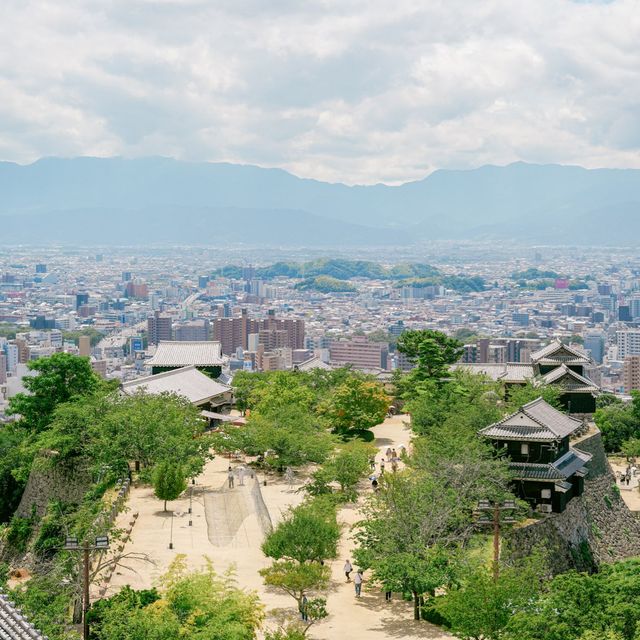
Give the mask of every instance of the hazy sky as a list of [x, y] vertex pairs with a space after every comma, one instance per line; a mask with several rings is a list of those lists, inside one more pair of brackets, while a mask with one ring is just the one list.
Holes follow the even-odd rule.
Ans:
[[517, 160], [617, 167], [640, 167], [640, 0], [593, 2], [565, 0], [54, 0], [0, 0], [0, 159], [28, 162], [45, 155], [165, 155], [190, 160], [230, 161], [283, 167], [299, 175], [344, 182], [396, 182], [419, 178], [438, 167], [465, 168], [488, 163], [504, 164]]

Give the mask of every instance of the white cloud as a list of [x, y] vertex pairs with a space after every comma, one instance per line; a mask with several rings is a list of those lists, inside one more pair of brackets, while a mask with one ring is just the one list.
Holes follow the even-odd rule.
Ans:
[[516, 160], [640, 168], [640, 14], [637, 0], [602, 2], [491, 0], [475, 3], [464, 0], [236, 0], [5, 0], [0, 11], [0, 158], [26, 163], [44, 155], [170, 155], [189, 160], [232, 161], [283, 167], [301, 175], [343, 182], [398, 182], [419, 178], [438, 167], [468, 167]]

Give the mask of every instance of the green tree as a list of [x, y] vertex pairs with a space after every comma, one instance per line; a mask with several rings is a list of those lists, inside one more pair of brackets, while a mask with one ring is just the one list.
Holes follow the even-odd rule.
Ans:
[[558, 575], [548, 582], [540, 595], [531, 601], [524, 610], [514, 612], [506, 627], [504, 638], [510, 640], [582, 640], [586, 636], [603, 638], [620, 636], [623, 640], [635, 640], [640, 618], [640, 561], [636, 558], [609, 565], [601, 565], [599, 572], [595, 574], [570, 572]]
[[125, 598], [100, 611], [100, 618], [91, 630], [97, 640], [174, 640], [179, 637], [197, 640], [253, 640], [264, 616], [264, 610], [255, 593], [239, 589], [235, 585], [232, 575], [218, 576], [210, 565], [203, 571], [188, 573], [183, 556], [178, 556], [161, 582], [161, 597], [144, 606], [134, 598]]
[[301, 609], [304, 597], [316, 591], [320, 591], [328, 587], [331, 576], [331, 572], [327, 566], [314, 562], [306, 564], [300, 564], [291, 560], [279, 560], [259, 572], [267, 586], [279, 589], [295, 600], [298, 606], [298, 611]]
[[170, 461], [181, 466], [187, 477], [196, 475], [201, 472], [208, 457], [212, 439], [203, 431], [205, 426], [198, 409], [182, 396], [166, 393], [154, 395], [141, 392], [134, 395], [117, 398], [99, 423], [99, 428], [94, 430], [96, 455], [99, 463], [126, 470], [129, 461], [138, 461], [147, 472], [159, 461]]
[[321, 499], [316, 499], [291, 509], [283, 519], [272, 532], [268, 534], [262, 546], [262, 550], [265, 555], [276, 560], [286, 559], [295, 561], [301, 564], [312, 562], [318, 562], [337, 557], [337, 546], [340, 536], [340, 528], [336, 519], [336, 509], [334, 505]]
[[478, 567], [470, 572], [458, 572], [463, 577], [463, 584], [449, 590], [445, 596], [436, 600], [435, 608], [447, 621], [449, 627], [456, 636], [465, 640], [497, 640], [503, 636], [503, 632], [516, 611], [526, 611], [541, 588], [541, 579], [545, 572], [537, 557], [512, 567], [503, 567], [497, 580], [494, 580], [491, 569], [487, 565]]
[[523, 385], [514, 385], [509, 388], [506, 399], [506, 406], [508, 411], [514, 412], [524, 405], [540, 397], [542, 397], [548, 404], [562, 411], [560, 400], [561, 391], [558, 387], [551, 385], [535, 385], [529, 381]]
[[420, 379], [426, 379], [437, 380], [448, 375], [449, 371], [449, 366], [458, 361], [462, 354], [462, 343], [439, 331], [431, 330], [409, 330], [404, 332], [399, 336], [397, 346], [398, 351], [404, 354], [415, 366], [416, 376]]
[[156, 497], [164, 501], [164, 506], [163, 510], [166, 512], [167, 500], [176, 500], [186, 488], [186, 480], [183, 471], [181, 467], [166, 461], [159, 463], [155, 468], [153, 474], [153, 484]]
[[328, 399], [324, 410], [329, 423], [335, 432], [344, 436], [355, 435], [376, 425], [383, 421], [389, 408], [391, 400], [378, 383], [351, 376], [337, 387]]
[[28, 362], [28, 369], [38, 375], [25, 377], [22, 382], [29, 393], [19, 393], [10, 399], [8, 414], [17, 414], [21, 416], [20, 424], [30, 432], [40, 432], [48, 425], [57, 406], [72, 399], [95, 391], [100, 386], [101, 381], [91, 368], [89, 359], [65, 353], [57, 353], [50, 356]]
[[597, 409], [594, 415], [594, 421], [602, 433], [603, 443], [607, 452], [617, 452], [621, 451], [626, 441], [640, 438], [640, 400], [636, 394], [631, 404], [614, 403]]
[[458, 548], [465, 538], [464, 528], [470, 528], [469, 516], [459, 504], [454, 491], [440, 482], [421, 473], [403, 472], [385, 479], [379, 491], [371, 495], [363, 510], [365, 518], [357, 524], [356, 539], [359, 545], [354, 555], [361, 568], [371, 568], [374, 580], [389, 590], [412, 593], [414, 604], [414, 618], [420, 620], [423, 597], [448, 584], [453, 574], [453, 562]]
[[343, 444], [334, 454], [331, 459], [324, 464], [320, 472], [325, 482], [337, 482], [340, 486], [340, 491], [346, 499], [355, 499], [356, 495], [355, 488], [359, 481], [366, 476], [370, 468], [369, 459], [378, 452], [375, 446], [356, 441]]
[[260, 413], [256, 410], [248, 417], [246, 426], [240, 431], [234, 426], [222, 428], [212, 439], [214, 447], [219, 450], [242, 450], [251, 455], [259, 455], [269, 451], [264, 463], [281, 470], [289, 466], [297, 467], [310, 462], [323, 463], [334, 448], [334, 439], [325, 429], [319, 418], [295, 405], [284, 406], [277, 412]]

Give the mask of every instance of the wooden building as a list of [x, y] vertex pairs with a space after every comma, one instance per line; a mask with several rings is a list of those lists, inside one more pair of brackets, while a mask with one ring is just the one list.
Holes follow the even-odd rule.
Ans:
[[509, 466], [514, 475], [515, 491], [519, 497], [541, 512], [562, 512], [572, 497], [582, 495], [584, 488], [584, 478], [588, 472], [586, 465], [593, 456], [570, 446], [570, 439], [583, 429], [583, 422], [551, 407], [541, 397], [521, 407], [518, 411], [479, 431], [481, 436], [491, 441], [499, 454], [506, 454], [510, 461]]

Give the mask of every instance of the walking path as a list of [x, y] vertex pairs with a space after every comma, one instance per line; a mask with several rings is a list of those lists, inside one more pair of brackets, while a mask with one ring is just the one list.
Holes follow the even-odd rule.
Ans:
[[[204, 472], [180, 499], [169, 503], [167, 513], [162, 512], [162, 502], [153, 496], [153, 489], [146, 487], [132, 487], [128, 506], [130, 511], [119, 516], [123, 523], [131, 519], [131, 512], [139, 512], [138, 518], [123, 552], [146, 553], [152, 562], [137, 560], [124, 561], [129, 569], [117, 568], [106, 593], [112, 595], [127, 583], [136, 589], [152, 587], [177, 554], [185, 554], [188, 566], [192, 568], [204, 567], [209, 557], [219, 574], [233, 566], [239, 586], [256, 590], [267, 609], [284, 608], [295, 611], [295, 605], [290, 597], [265, 587], [257, 571], [271, 563], [260, 550], [268, 518], [276, 525], [290, 506], [298, 505], [305, 496], [296, 490], [300, 485], [289, 487], [284, 479], [268, 477], [266, 487], [264, 473], [252, 479], [248, 472], [241, 487], [236, 477], [234, 489], [227, 488], [228, 459], [218, 456], [206, 465]], [[356, 505], [348, 505], [339, 512], [339, 521], [345, 525], [338, 559], [331, 562], [332, 581], [327, 598], [328, 619], [311, 628], [310, 637], [319, 640], [329, 640], [348, 636], [350, 640], [378, 640], [395, 638], [440, 640], [451, 637], [429, 623], [412, 621], [412, 603], [401, 600], [395, 593], [392, 603], [386, 602], [382, 593], [368, 584], [366, 572], [361, 599], [356, 599], [353, 585], [345, 582], [342, 567], [346, 558], [351, 558], [354, 545], [350, 528], [359, 518]], [[404, 424], [405, 416], [395, 416], [375, 428], [376, 443], [382, 454], [389, 447], [409, 446], [410, 432]], [[174, 549], [168, 549], [171, 540]], [[191, 503], [192, 513], [187, 513]]]

